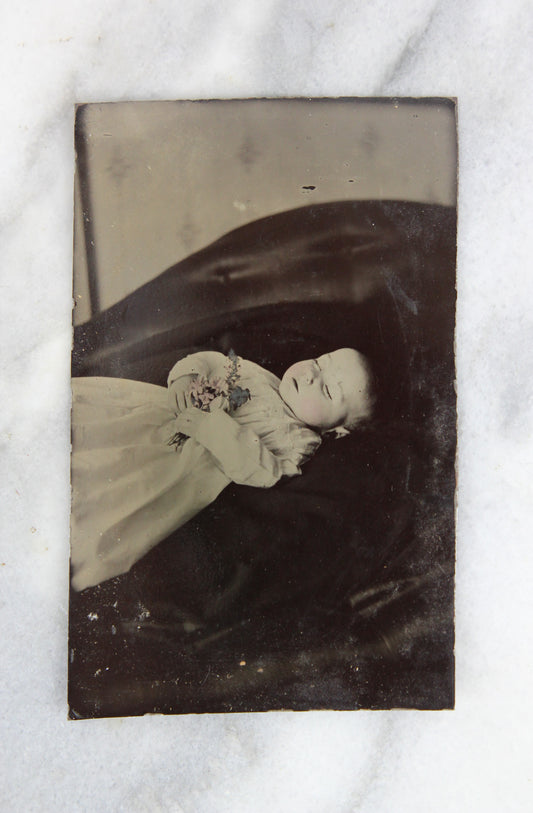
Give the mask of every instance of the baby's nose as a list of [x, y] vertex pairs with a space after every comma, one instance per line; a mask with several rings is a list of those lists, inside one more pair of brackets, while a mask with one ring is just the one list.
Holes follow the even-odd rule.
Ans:
[[316, 376], [314, 369], [311, 367], [306, 371], [305, 376], [305, 380], [308, 385], [312, 384], [315, 380]]

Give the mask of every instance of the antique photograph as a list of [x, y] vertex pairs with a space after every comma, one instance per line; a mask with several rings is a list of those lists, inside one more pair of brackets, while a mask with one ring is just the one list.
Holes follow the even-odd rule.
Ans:
[[449, 709], [454, 707], [454, 631], [456, 394], [454, 357], [457, 165], [456, 103], [449, 98], [298, 98], [79, 104], [75, 121], [71, 510], [68, 695], [71, 718], [280, 710]]

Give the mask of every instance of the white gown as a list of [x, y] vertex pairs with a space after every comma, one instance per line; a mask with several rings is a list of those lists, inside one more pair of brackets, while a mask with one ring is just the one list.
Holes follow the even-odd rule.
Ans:
[[72, 587], [79, 591], [126, 572], [148, 551], [212, 502], [231, 481], [258, 487], [270, 487], [282, 477], [300, 474], [300, 465], [313, 454], [320, 443], [320, 436], [298, 421], [279, 396], [279, 379], [254, 363], [240, 359], [238, 385], [249, 390], [252, 398], [229, 415], [220, 410], [205, 415], [198, 430], [179, 447], [167, 445], [176, 432], [175, 420], [178, 413], [175, 390], [193, 374], [226, 379], [227, 357], [210, 351], [191, 355], [176, 363], [169, 376], [169, 389], [131, 380], [98, 377], [73, 379], [72, 432], [72, 494], [71, 541]]

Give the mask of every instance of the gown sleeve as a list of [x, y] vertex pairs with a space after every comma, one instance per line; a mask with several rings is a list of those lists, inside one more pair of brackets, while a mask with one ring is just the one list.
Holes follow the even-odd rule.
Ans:
[[283, 476], [300, 475], [301, 471], [294, 459], [276, 455], [268, 449], [255, 432], [249, 427], [243, 426], [222, 410], [210, 413], [190, 409], [192, 423], [179, 428], [208, 450], [221, 470], [235, 483], [263, 488], [271, 487]]

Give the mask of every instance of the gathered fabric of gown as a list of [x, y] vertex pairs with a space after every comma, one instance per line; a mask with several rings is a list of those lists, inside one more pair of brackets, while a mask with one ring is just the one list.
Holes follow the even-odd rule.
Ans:
[[222, 410], [202, 414], [201, 426], [179, 446], [168, 444], [176, 432], [175, 422], [179, 411], [176, 391], [185, 389], [195, 375], [226, 380], [229, 361], [222, 353], [207, 351], [189, 356], [179, 361], [170, 372], [167, 388], [132, 380], [98, 377], [73, 379], [71, 559], [73, 589], [80, 591], [126, 572], [146, 553], [213, 501], [230, 482], [265, 488], [273, 485], [283, 476], [293, 476], [301, 473], [300, 466], [317, 450], [321, 437], [299, 421], [279, 396], [279, 378], [252, 362], [239, 359], [239, 386], [250, 389], [251, 398], [230, 414]]

